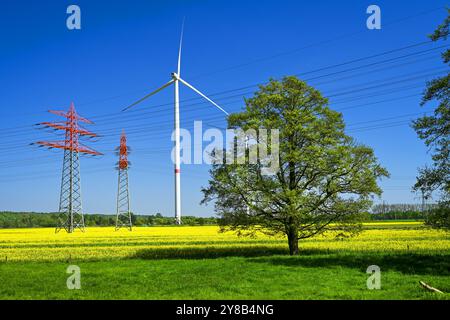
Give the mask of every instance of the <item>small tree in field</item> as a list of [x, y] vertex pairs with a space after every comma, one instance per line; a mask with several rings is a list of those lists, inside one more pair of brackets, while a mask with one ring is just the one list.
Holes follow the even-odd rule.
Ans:
[[247, 99], [245, 111], [230, 115], [228, 119], [228, 128], [239, 128], [246, 132], [263, 129], [279, 129], [279, 149], [278, 154], [279, 170], [273, 175], [264, 175], [261, 161], [255, 164], [219, 163], [214, 164], [210, 172], [211, 176], [208, 187], [203, 189], [204, 196], [203, 203], [215, 201], [215, 209], [220, 218], [221, 231], [232, 230], [241, 235], [253, 235], [258, 231], [268, 234], [285, 234], [288, 240], [290, 255], [298, 255], [298, 241], [331, 230], [337, 231], [342, 236], [357, 232], [360, 228], [360, 214], [370, 208], [373, 194], [380, 195], [381, 191], [377, 184], [377, 179], [388, 175], [387, 171], [379, 165], [372, 149], [358, 143], [344, 133], [344, 123], [341, 114], [328, 108], [326, 99], [316, 90], [295, 77], [286, 77], [281, 81], [271, 80], [268, 85], [262, 86], [253, 98]]

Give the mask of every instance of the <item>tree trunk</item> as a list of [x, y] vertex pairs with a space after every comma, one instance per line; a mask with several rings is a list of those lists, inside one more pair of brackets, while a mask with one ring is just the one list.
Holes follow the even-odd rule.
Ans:
[[293, 255], [297, 255], [299, 254], [298, 243], [298, 236], [297, 229], [293, 227], [292, 227], [290, 228], [289, 228], [287, 236], [288, 236], [289, 252], [291, 256]]
[[[287, 233], [289, 248], [290, 255], [299, 255], [298, 244], [298, 230], [291, 215], [287, 225]], [[295, 162], [291, 161], [289, 163], [289, 190], [296, 190], [296, 177]], [[294, 146], [294, 137], [290, 135], [289, 139], [290, 147], [293, 148]]]

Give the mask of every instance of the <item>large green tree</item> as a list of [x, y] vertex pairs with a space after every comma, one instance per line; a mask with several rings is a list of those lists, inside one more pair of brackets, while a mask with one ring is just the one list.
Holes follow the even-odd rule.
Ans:
[[[430, 151], [433, 164], [420, 169], [414, 189], [414, 190], [423, 192], [426, 196], [430, 196], [433, 192], [438, 191], [441, 196], [441, 204], [443, 208], [436, 211], [437, 217], [430, 216], [429, 223], [434, 227], [443, 227], [450, 228], [450, 210], [449, 206], [450, 198], [450, 89], [449, 85], [450, 73], [446, 75], [428, 82], [420, 105], [424, 105], [433, 101], [438, 102], [432, 115], [422, 117], [413, 122], [413, 127], [416, 131], [420, 139], [423, 139]], [[443, 23], [429, 36], [432, 41], [446, 41], [449, 35], [450, 10], [447, 10], [448, 14]], [[442, 55], [444, 64], [449, 64], [450, 60], [450, 50], [448, 48]]]
[[[279, 129], [279, 143], [278, 154], [279, 170], [273, 175], [264, 174], [263, 158], [255, 164], [223, 163], [215, 163], [210, 172], [211, 178], [207, 187], [203, 189], [204, 196], [203, 203], [214, 201], [222, 230], [232, 230], [242, 235], [253, 235], [258, 231], [269, 234], [286, 234], [291, 255], [298, 254], [298, 241], [331, 230], [344, 237], [360, 229], [360, 214], [370, 207], [373, 195], [380, 195], [381, 191], [377, 184], [377, 179], [388, 175], [387, 171], [379, 165], [372, 149], [364, 145], [356, 143], [354, 139], [345, 134], [342, 114], [332, 110], [327, 106], [328, 102], [321, 93], [295, 77], [286, 77], [281, 81], [271, 80], [268, 84], [260, 87], [253, 97], [245, 101], [246, 107], [242, 112], [230, 115], [228, 119], [228, 128], [241, 129], [250, 135], [253, 129], [256, 134], [250, 138], [263, 144], [259, 129]], [[276, 149], [269, 143], [269, 153]]]

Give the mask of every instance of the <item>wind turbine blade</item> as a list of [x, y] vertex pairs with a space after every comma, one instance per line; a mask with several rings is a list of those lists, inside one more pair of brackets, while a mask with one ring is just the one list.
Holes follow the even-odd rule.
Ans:
[[170, 80], [170, 81], [159, 88], [148, 94], [142, 98], [128, 106], [121, 111], [125, 111], [134, 106], [138, 104], [146, 99], [162, 90], [170, 85], [174, 82], [174, 80]]
[[227, 115], [229, 115], [230, 114], [221, 107], [205, 95], [197, 89], [182, 79], [180, 78], [178, 78], [178, 80], [201, 96], [211, 103]]
[[177, 71], [178, 76], [180, 76], [181, 66], [181, 58], [182, 48], [182, 44], [184, 29], [184, 24], [185, 18], [183, 18], [182, 26], [181, 31], [180, 41], [179, 46], [178, 60]]

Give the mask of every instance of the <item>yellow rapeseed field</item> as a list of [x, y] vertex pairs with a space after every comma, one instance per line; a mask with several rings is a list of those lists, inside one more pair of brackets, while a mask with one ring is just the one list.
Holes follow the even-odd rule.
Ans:
[[[196, 252], [205, 253], [223, 250], [245, 250], [257, 248], [261, 250], [270, 250], [281, 253], [288, 249], [286, 241], [283, 237], [272, 237], [260, 235], [255, 238], [241, 238], [232, 233], [219, 233], [219, 228], [215, 226], [184, 226], [180, 227], [137, 227], [131, 232], [125, 229], [116, 231], [111, 227], [88, 227], [84, 233], [78, 230], [72, 234], [68, 234], [62, 231], [56, 234], [53, 228], [19, 229], [0, 229], [0, 261], [4, 259], [10, 261], [53, 261], [121, 259], [145, 256], [156, 258], [171, 257], [171, 255], [186, 255]], [[396, 252], [400, 251], [423, 252], [450, 252], [450, 237], [448, 233], [425, 228], [418, 222], [401, 222], [402, 226], [407, 224], [410, 228], [376, 228], [380, 225], [387, 226], [399, 223], [366, 223], [370, 229], [364, 230], [360, 235], [348, 239], [340, 240], [327, 236], [320, 236], [300, 241], [301, 250], [347, 251], [369, 251]]]

